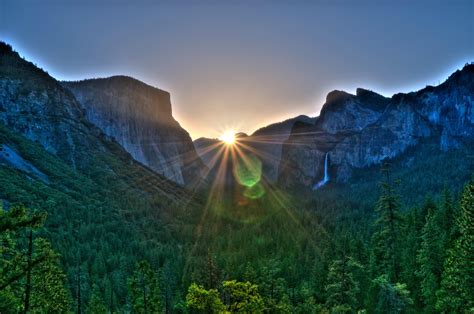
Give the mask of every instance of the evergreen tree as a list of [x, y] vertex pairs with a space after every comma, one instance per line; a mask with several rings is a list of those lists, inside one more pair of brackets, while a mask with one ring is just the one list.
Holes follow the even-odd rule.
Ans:
[[386, 165], [382, 170], [386, 176], [386, 181], [381, 183], [382, 192], [377, 204], [376, 211], [378, 214], [378, 218], [375, 223], [376, 231], [373, 236], [372, 243], [373, 248], [372, 261], [372, 271], [375, 278], [386, 273], [391, 282], [395, 282], [399, 279], [400, 263], [400, 254], [398, 246], [401, 218], [399, 211], [400, 207], [399, 202], [399, 198], [390, 180], [389, 170]]
[[390, 283], [386, 275], [382, 275], [374, 280], [374, 282], [378, 288], [378, 295], [375, 310], [376, 313], [397, 314], [406, 312], [407, 308], [412, 304], [412, 300], [409, 296], [409, 292], [406, 288], [406, 285], [398, 283], [394, 284]]
[[65, 313], [71, 311], [72, 299], [69, 289], [67, 289], [67, 279], [59, 264], [59, 257], [51, 248], [49, 243], [44, 239], [40, 238], [35, 240], [34, 246], [35, 255], [47, 257], [45, 260], [32, 270], [31, 287], [31, 312], [38, 313]]
[[281, 269], [278, 263], [275, 259], [271, 259], [273, 260], [268, 261], [267, 265], [262, 268], [260, 273], [258, 287], [259, 285], [263, 298], [264, 296], [265, 306], [267, 311], [274, 312], [278, 311], [279, 309], [283, 309], [287, 308], [287, 304], [285, 304], [284, 300], [290, 300], [286, 297], [286, 283], [285, 279], [280, 276]]
[[362, 266], [356, 262], [350, 257], [344, 254], [341, 259], [335, 260], [331, 265], [329, 269], [328, 282], [326, 286], [327, 296], [326, 307], [333, 313], [354, 313], [357, 309], [357, 296], [359, 289], [358, 284], [354, 278], [354, 272]]
[[[71, 298], [66, 285], [66, 277], [59, 265], [57, 256], [45, 239], [33, 239], [33, 230], [42, 225], [46, 215], [39, 213], [33, 213], [23, 206], [13, 206], [7, 213], [0, 209], [0, 237], [2, 241], [0, 264], [0, 308], [2, 312], [31, 312], [35, 313], [54, 312], [68, 312], [71, 307]], [[26, 249], [22, 250], [20, 239], [27, 232]], [[26, 257], [22, 252], [26, 250]]]
[[326, 290], [325, 292], [326, 284], [326, 279], [328, 271], [328, 267], [322, 257], [317, 257], [314, 262], [311, 272], [311, 283], [312, 289], [316, 302], [323, 303], [326, 298]]
[[91, 314], [106, 314], [107, 312], [107, 308], [100, 293], [99, 289], [97, 285], [94, 285], [90, 299], [88, 304], [86, 313]]
[[206, 267], [205, 278], [206, 288], [211, 289], [215, 289], [218, 287], [220, 280], [220, 271], [217, 265], [215, 258], [212, 254], [210, 250], [208, 250], [207, 256]]
[[456, 224], [459, 231], [459, 236], [450, 250], [444, 264], [444, 271], [442, 275], [441, 287], [437, 294], [438, 300], [436, 306], [438, 310], [446, 312], [457, 312], [457, 313], [474, 311], [474, 182], [471, 181], [465, 188], [460, 201], [460, 209], [456, 220]]
[[439, 288], [443, 266], [444, 254], [444, 247], [443, 245], [445, 230], [442, 229], [442, 213], [431, 200], [428, 200], [425, 205], [428, 212], [425, 225], [423, 228], [421, 238], [421, 246], [417, 255], [417, 261], [419, 265], [419, 269], [416, 274], [420, 279], [422, 293], [426, 311], [430, 313], [434, 312], [436, 301], [436, 292]]
[[146, 261], [140, 261], [137, 265], [133, 275], [128, 279], [130, 297], [134, 313], [156, 313], [162, 311], [161, 293], [159, 287], [159, 283], [157, 275], [151, 268], [150, 264]]
[[249, 263], [251, 262], [247, 262], [247, 264], [246, 264], [243, 276], [243, 279], [246, 281], [252, 282], [256, 282], [257, 278], [257, 274], [255, 270], [251, 264]]
[[316, 301], [313, 295], [310, 284], [304, 282], [299, 289], [299, 303], [298, 301], [295, 307], [294, 312], [303, 314], [310, 313], [319, 313], [323, 312], [321, 307]]
[[419, 264], [417, 259], [417, 255], [419, 251], [420, 243], [420, 238], [422, 226], [419, 222], [420, 218], [424, 221], [426, 217], [420, 217], [424, 209], [416, 207], [409, 210], [405, 215], [401, 235], [401, 243], [403, 243], [401, 255], [401, 265], [400, 280], [408, 285], [407, 287], [411, 294], [416, 309], [421, 309], [424, 305], [421, 295], [420, 282], [419, 277], [414, 275], [414, 270], [419, 268]]

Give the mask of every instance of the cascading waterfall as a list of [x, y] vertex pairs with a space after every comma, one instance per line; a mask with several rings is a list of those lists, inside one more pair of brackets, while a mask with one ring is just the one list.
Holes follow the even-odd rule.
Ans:
[[317, 183], [313, 186], [313, 190], [319, 189], [320, 188], [329, 182], [328, 165], [328, 153], [325, 154], [324, 171], [324, 176], [322, 180]]

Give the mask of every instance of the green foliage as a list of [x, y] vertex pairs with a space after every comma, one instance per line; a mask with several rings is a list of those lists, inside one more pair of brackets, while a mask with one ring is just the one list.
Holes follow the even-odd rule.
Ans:
[[389, 168], [382, 169], [387, 175], [387, 180], [381, 183], [382, 192], [376, 208], [378, 214], [378, 218], [375, 222], [376, 231], [373, 236], [373, 254], [372, 258], [373, 266], [372, 270], [374, 277], [379, 276], [383, 274], [387, 274], [391, 281], [397, 281], [399, 276], [400, 266], [400, 260], [399, 239], [401, 220], [399, 200], [399, 196], [396, 194], [395, 189], [389, 177]]
[[72, 304], [72, 300], [70, 292], [67, 286], [67, 279], [59, 264], [58, 256], [51, 248], [49, 243], [44, 239], [38, 238], [34, 244], [37, 257], [46, 257], [46, 260], [33, 268], [32, 275], [32, 285], [31, 308], [33, 313], [66, 313], [70, 311]]
[[[193, 209], [196, 203], [193, 199], [188, 199], [190, 211], [186, 211], [186, 207], [176, 207], [169, 198], [152, 188], [150, 192], [138, 192], [137, 184], [148, 181], [151, 187], [158, 185], [153, 180], [153, 175], [145, 172], [130, 161], [130, 157], [120, 155], [114, 156], [100, 155], [88, 151], [90, 164], [86, 170], [75, 169], [56, 156], [46, 152], [42, 146], [15, 134], [0, 123], [0, 145], [5, 143], [47, 175], [49, 184], [33, 179], [26, 174], [13, 168], [0, 166], [0, 203], [10, 204], [7, 210], [18, 217], [22, 215], [16, 205], [22, 203], [29, 207], [43, 209], [36, 219], [36, 223], [40, 225], [47, 215], [45, 227], [37, 231], [38, 235], [47, 239], [60, 254], [61, 263], [66, 273], [71, 293], [74, 297], [75, 307], [80, 305], [84, 310], [89, 301], [94, 283], [104, 294], [103, 298], [109, 310], [119, 310], [125, 308], [128, 304], [127, 278], [132, 274], [133, 267], [139, 260], [147, 260], [158, 265], [165, 261], [172, 266], [168, 268], [170, 288], [178, 286], [184, 266], [184, 253], [191, 244], [190, 238], [193, 232], [190, 222], [194, 222], [201, 211]], [[28, 221], [15, 218], [0, 218], [0, 231], [11, 228], [12, 220], [15, 224], [26, 225]], [[178, 203], [180, 199], [180, 189], [176, 188], [172, 195]], [[176, 292], [168, 294], [168, 300], [173, 303]], [[78, 275], [81, 279], [81, 284], [77, 284]], [[76, 298], [80, 289], [80, 299]]]
[[163, 306], [162, 305], [161, 294], [159, 286], [158, 277], [155, 271], [153, 271], [150, 265], [147, 261], [141, 261], [136, 266], [136, 268], [132, 276], [128, 280], [131, 302], [134, 313], [156, 313], [161, 311]]
[[444, 271], [442, 275], [441, 287], [437, 294], [438, 300], [436, 307], [440, 310], [446, 312], [470, 312], [474, 311], [474, 182], [471, 181], [465, 188], [460, 203], [460, 210], [457, 217], [456, 224], [460, 234], [453, 246], [450, 250], [444, 264]]
[[418, 264], [420, 265], [417, 275], [421, 280], [421, 290], [426, 312], [433, 312], [436, 301], [436, 292], [439, 288], [443, 266], [444, 254], [445, 246], [444, 248], [445, 231], [442, 227], [443, 220], [442, 222], [443, 215], [442, 211], [437, 208], [433, 201], [428, 200], [425, 205], [427, 212], [426, 223], [422, 229], [421, 238], [421, 245], [417, 257]]
[[92, 294], [91, 296], [88, 304], [86, 313], [91, 314], [104, 314], [108, 313], [107, 308], [103, 300], [98, 287], [97, 288], [96, 284], [92, 290]]
[[[68, 313], [71, 308], [71, 298], [67, 283], [66, 276], [59, 265], [58, 256], [52, 249], [47, 240], [40, 238], [33, 239], [33, 230], [39, 228], [45, 217], [44, 213], [33, 213], [23, 206], [15, 206], [6, 211], [0, 210], [0, 224], [3, 230], [0, 234], [0, 240], [3, 244], [0, 248], [0, 310], [7, 313], [23, 311], [28, 308], [28, 312], [37, 313]], [[29, 234], [28, 241], [24, 241], [25, 233]], [[27, 249], [27, 255], [24, 254]]]
[[264, 307], [263, 300], [258, 291], [258, 286], [249, 282], [238, 282], [235, 280], [230, 281], [223, 281], [223, 287], [224, 293], [227, 294], [230, 300], [229, 311], [239, 313], [263, 313]]
[[[71, 309], [71, 294], [75, 311], [80, 305], [83, 311], [102, 312], [144, 311], [143, 285], [147, 296], [147, 309], [156, 301], [158, 311], [227, 311], [226, 305], [241, 308], [248, 300], [233, 305], [230, 295], [220, 283], [224, 280], [235, 283], [237, 295], [245, 295], [252, 286], [257, 286], [265, 312], [286, 313], [352, 312], [357, 310], [398, 312], [402, 311], [431, 312], [435, 303], [439, 311], [453, 312], [472, 309], [471, 269], [472, 251], [472, 202], [465, 192], [460, 207], [447, 192], [422, 206], [403, 206], [438, 190], [441, 183], [431, 178], [412, 178], [419, 183], [403, 182], [395, 187], [389, 179], [384, 181], [374, 217], [373, 206], [378, 194], [373, 188], [374, 174], [370, 169], [355, 179], [362, 183], [355, 186], [330, 186], [307, 197], [303, 193], [291, 195], [274, 187], [264, 186], [266, 193], [262, 197], [238, 203], [228, 194], [205, 207], [197, 206], [193, 199], [187, 199], [192, 206], [181, 205], [178, 187], [171, 199], [153, 189], [161, 184], [139, 170], [127, 156], [114, 157], [91, 154], [91, 164], [85, 168], [75, 169], [53, 155], [46, 153], [41, 146], [16, 135], [0, 126], [0, 143], [6, 143], [48, 176], [49, 184], [37, 180], [16, 169], [0, 166], [0, 203], [10, 204], [7, 211], [0, 211], [0, 235], [2, 242], [0, 258], [0, 285], [16, 275], [21, 277], [0, 290], [0, 312], [20, 312], [24, 306], [26, 252], [27, 248], [26, 231], [34, 227], [34, 259], [50, 256], [48, 264], [37, 264], [32, 270], [31, 310], [43, 307]], [[21, 202], [49, 213], [44, 228], [39, 228], [46, 214], [33, 214], [16, 205]], [[41, 238], [48, 239], [58, 254], [50, 254], [40, 244]], [[44, 287], [35, 286], [41, 279], [40, 266], [51, 276]], [[458, 182], [465, 165], [459, 165], [460, 169], [446, 165]], [[395, 177], [408, 174], [401, 169], [394, 169]], [[133, 266], [143, 260], [149, 261], [148, 267]], [[448, 152], [455, 160], [459, 160], [459, 152]], [[50, 294], [54, 304], [42, 304]], [[67, 276], [67, 284], [61, 270], [63, 266]], [[190, 284], [193, 280], [203, 285]]]
[[407, 309], [413, 302], [409, 296], [409, 292], [406, 288], [405, 284], [398, 283], [394, 284], [390, 283], [387, 275], [383, 275], [374, 279], [374, 284], [378, 289], [378, 298], [375, 311], [378, 313], [385, 313], [389, 314], [404, 313]]
[[354, 273], [362, 266], [359, 264], [350, 257], [345, 255], [340, 259], [333, 261], [329, 269], [328, 279], [328, 283], [326, 287], [327, 295], [326, 305], [332, 313], [354, 313], [357, 309], [357, 295], [359, 291], [359, 287], [358, 284], [354, 278]]
[[186, 298], [186, 306], [191, 310], [197, 311], [203, 313], [217, 313], [225, 310], [225, 307], [221, 300], [220, 301], [219, 293], [216, 289], [212, 289], [206, 290], [203, 286], [193, 283], [189, 286]]

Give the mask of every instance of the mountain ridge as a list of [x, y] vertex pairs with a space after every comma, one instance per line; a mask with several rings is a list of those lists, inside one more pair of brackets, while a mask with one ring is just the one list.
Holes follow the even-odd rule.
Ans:
[[113, 76], [108, 78], [90, 79], [74, 82], [62, 82], [62, 85], [72, 92], [82, 106], [89, 121], [100, 128], [103, 132], [117, 141], [138, 161], [179, 184], [191, 186], [197, 184], [205, 167], [201, 162], [196, 153], [190, 136], [172, 116], [172, 109], [169, 92], [154, 87], [128, 76]]
[[474, 88], [474, 65], [470, 63], [450, 75], [446, 81], [435, 87], [428, 86], [416, 92], [394, 94], [391, 99], [360, 88], [355, 95], [339, 91], [330, 92], [320, 114], [316, 119], [314, 126], [295, 124], [290, 137], [284, 144], [282, 161], [279, 171], [280, 182], [288, 186], [299, 184], [310, 186], [322, 175], [322, 166], [325, 154], [329, 153], [330, 162], [338, 180], [347, 181], [351, 175], [352, 169], [369, 166], [397, 156], [409, 147], [418, 144], [418, 138], [438, 137], [441, 152], [462, 145], [456, 138], [471, 138], [474, 133], [474, 115], [473, 110]]

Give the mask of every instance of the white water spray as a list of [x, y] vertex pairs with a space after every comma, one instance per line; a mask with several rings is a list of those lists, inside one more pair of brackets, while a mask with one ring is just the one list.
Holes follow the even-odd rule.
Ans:
[[328, 165], [328, 154], [327, 152], [325, 156], [324, 169], [324, 176], [322, 180], [317, 183], [313, 186], [313, 190], [319, 189], [320, 188], [329, 182]]

